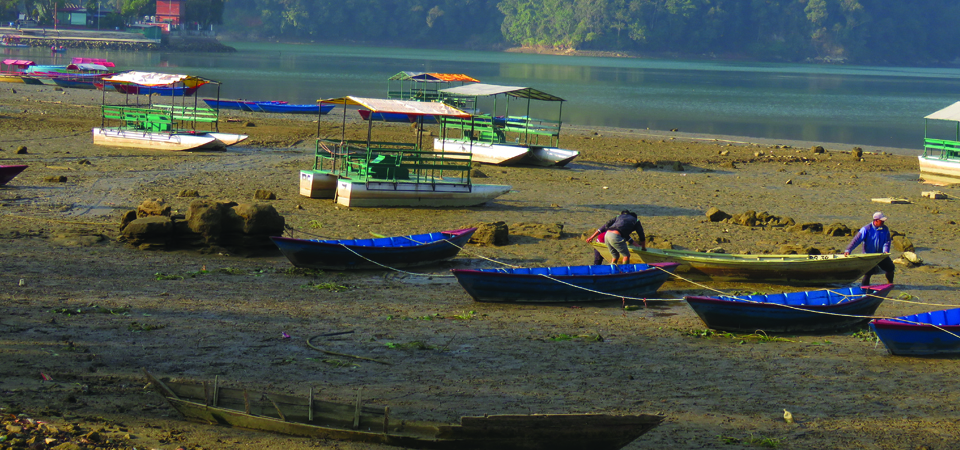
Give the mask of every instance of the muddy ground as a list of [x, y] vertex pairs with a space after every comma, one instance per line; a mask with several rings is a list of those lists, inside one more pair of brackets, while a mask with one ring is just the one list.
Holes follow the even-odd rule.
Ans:
[[[728, 212], [763, 211], [801, 221], [862, 227], [877, 209], [887, 214], [891, 228], [910, 237], [925, 265], [915, 268], [898, 267], [896, 289], [877, 314], [895, 316], [957, 305], [959, 190], [919, 184], [915, 156], [869, 151], [855, 161], [849, 147], [827, 146], [825, 154], [813, 154], [808, 143], [760, 144], [647, 130], [565, 129], [562, 144], [583, 154], [566, 168], [480, 167], [488, 177], [474, 181], [513, 185], [513, 191], [481, 207], [436, 209], [348, 208], [298, 195], [298, 170], [312, 166], [315, 118], [232, 113], [220, 129], [249, 134], [251, 139], [224, 152], [179, 153], [93, 146], [89, 128], [99, 125], [100, 92], [13, 85], [0, 88], [0, 163], [31, 166], [0, 191], [0, 410], [88, 430], [102, 429], [115, 447], [145, 449], [224, 449], [391, 448], [342, 442], [309, 440], [184, 422], [138, 374], [142, 366], [159, 376], [209, 381], [215, 378], [256, 390], [301, 393], [312, 387], [320, 398], [349, 402], [361, 386], [368, 404], [393, 407], [395, 416], [454, 421], [461, 415], [508, 413], [660, 413], [666, 422], [628, 446], [632, 449], [756, 448], [947, 449], [960, 447], [956, 358], [894, 358], [869, 334], [855, 331], [821, 336], [782, 336], [777, 339], [709, 333], [680, 297], [692, 293], [794, 290], [798, 287], [671, 281], [660, 292], [662, 300], [628, 312], [619, 301], [571, 305], [495, 305], [474, 302], [448, 274], [451, 267], [491, 267], [489, 259], [521, 266], [589, 264], [592, 250], [578, 238], [626, 207], [638, 212], [648, 233], [686, 250], [722, 247], [728, 252], [774, 252], [787, 243], [841, 252], [851, 238], [708, 222], [704, 213], [713, 206]], [[415, 271], [424, 275], [382, 271], [352, 273], [296, 271], [281, 254], [241, 255], [223, 251], [140, 251], [117, 241], [120, 216], [146, 199], [161, 198], [182, 214], [192, 199], [176, 197], [184, 189], [198, 190], [202, 199], [251, 202], [256, 189], [272, 190], [279, 198], [269, 201], [285, 218], [290, 236], [340, 238], [435, 231], [488, 222], [564, 223], [561, 240], [512, 236], [509, 246], [469, 246], [455, 261]], [[305, 344], [312, 335], [352, 330], [320, 344], [331, 351], [386, 361], [390, 365], [321, 353]], [[413, 129], [400, 125], [380, 130], [392, 139], [409, 139]], [[321, 134], [338, 134], [336, 113], [321, 122]], [[944, 200], [921, 199], [921, 192], [938, 189], [950, 196]], [[879, 204], [871, 198], [908, 198], [909, 204]], [[785, 424], [782, 410], [791, 411], [797, 423]]]

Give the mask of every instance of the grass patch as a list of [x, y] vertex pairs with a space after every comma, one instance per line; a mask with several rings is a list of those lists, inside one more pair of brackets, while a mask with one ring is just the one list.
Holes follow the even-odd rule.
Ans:
[[276, 272], [277, 273], [285, 275], [298, 276], [308, 276], [317, 277], [324, 274], [324, 270], [296, 267], [289, 267], [282, 269], [277, 269]]
[[228, 267], [224, 267], [216, 270], [218, 271], [216, 272], [231, 275], [243, 275], [247, 273], [247, 271], [242, 269], [232, 268]]
[[311, 220], [309, 223], [309, 227], [312, 229], [319, 229], [323, 227], [322, 223], [319, 221], [315, 220]]
[[475, 311], [470, 311], [466, 312], [462, 312], [458, 314], [452, 316], [452, 319], [459, 320], [470, 320], [476, 318], [477, 312]]
[[341, 285], [331, 282], [324, 282], [326, 283], [310, 284], [306, 284], [301, 286], [302, 289], [320, 290], [336, 292], [342, 292], [350, 289], [346, 286]]
[[429, 345], [422, 341], [412, 341], [405, 343], [399, 343], [389, 342], [385, 344], [387, 348], [396, 349], [402, 349], [425, 350], [430, 350], [437, 349], [437, 347]]
[[120, 315], [127, 315], [129, 311], [129, 308], [107, 308], [96, 305], [90, 305], [86, 307], [70, 308], [54, 308], [49, 311], [56, 314], [61, 314], [70, 316], [75, 315], [93, 313]]
[[570, 335], [561, 333], [557, 335], [547, 337], [547, 341], [548, 340], [556, 342], [565, 341], [572, 341], [576, 340], [585, 341], [590, 341], [603, 342], [604, 338], [598, 334], [590, 334]]
[[170, 280], [182, 280], [185, 278], [181, 275], [171, 274], [166, 274], [162, 272], [158, 272], [153, 275], [157, 281]]
[[852, 336], [860, 341], [865, 342], [875, 342], [879, 340], [879, 339], [875, 332], [869, 329], [866, 329], [855, 332]]
[[131, 322], [131, 323], [128, 327], [128, 331], [137, 332], [151, 331], [165, 328], [167, 325], [157, 324], [147, 324], [135, 322]]
[[700, 338], [725, 338], [735, 340], [739, 339], [741, 344], [745, 344], [749, 340], [754, 340], [757, 342], [798, 342], [793, 340], [776, 336], [771, 336], [760, 330], [752, 334], [739, 334], [709, 329], [675, 329], [685, 335]]
[[720, 435], [716, 436], [723, 445], [731, 445], [742, 444], [752, 446], [767, 448], [778, 448], [781, 444], [781, 440], [776, 438], [764, 437], [757, 437], [752, 434], [748, 437], [743, 439], [730, 436]]

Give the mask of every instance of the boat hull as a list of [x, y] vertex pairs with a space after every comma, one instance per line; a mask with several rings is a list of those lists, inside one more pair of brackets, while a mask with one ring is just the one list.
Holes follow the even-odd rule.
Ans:
[[222, 145], [225, 146], [231, 146], [248, 139], [248, 135], [233, 134], [229, 133], [213, 132], [209, 132], [205, 133], [198, 133], [198, 135], [203, 136], [207, 136], [212, 137]]
[[[840, 331], [860, 326], [868, 322], [873, 314], [893, 287], [892, 284], [863, 287], [863, 292], [870, 295], [860, 295], [840, 303], [829, 305], [796, 305], [786, 306], [776, 303], [754, 303], [730, 300], [719, 297], [705, 297], [691, 296], [684, 298], [706, 326], [712, 329], [735, 332], [752, 333], [759, 331], [770, 333], [822, 333]], [[847, 288], [847, 290], [859, 290], [859, 288]]]
[[543, 147], [531, 146], [529, 152], [523, 160], [521, 160], [521, 164], [526, 164], [550, 167], [562, 167], [566, 165], [574, 159], [579, 156], [580, 152], [578, 151], [562, 149], [554, 147]]
[[311, 198], [316, 198], [335, 199], [337, 191], [338, 177], [334, 175], [320, 171], [319, 170], [301, 170], [300, 175], [300, 195]]
[[185, 418], [191, 421], [315, 438], [380, 444], [419, 449], [464, 450], [617, 450], [629, 444], [661, 423], [663, 417], [657, 415], [559, 414], [461, 416], [460, 423], [409, 420], [393, 417], [386, 408], [334, 403], [315, 399], [312, 395], [300, 397], [223, 387], [212, 383], [197, 384], [158, 380], [144, 370], [148, 382]]
[[921, 155], [919, 158], [920, 177], [924, 183], [941, 186], [945, 186], [960, 183], [960, 161], [956, 160], [945, 160], [934, 158], [927, 158]]
[[459, 283], [475, 301], [485, 302], [538, 303], [576, 302], [621, 300], [625, 297], [642, 298], [652, 295], [667, 281], [678, 264], [674, 263], [660, 263], [654, 265], [636, 264], [617, 266], [581, 266], [523, 269], [481, 270], [457, 269], [452, 270]]
[[460, 153], [471, 156], [472, 161], [486, 164], [499, 165], [511, 165], [516, 164], [526, 157], [530, 150], [528, 147], [515, 145], [495, 144], [477, 141], [467, 141], [452, 139], [442, 139], [436, 138], [434, 141], [434, 149], [446, 152]]
[[179, 134], [167, 133], [109, 129], [94, 128], [92, 131], [94, 144], [107, 146], [175, 151], [182, 151], [206, 149], [211, 150], [225, 148], [215, 137], [206, 135]]
[[428, 207], [464, 207], [481, 205], [510, 191], [512, 187], [508, 185], [460, 184], [439, 184], [411, 182], [366, 182], [341, 179], [337, 181], [336, 202], [341, 205], [351, 207], [419, 206]]
[[[854, 282], [889, 255], [883, 254], [820, 255], [745, 255], [709, 253], [675, 250], [653, 249], [642, 250], [635, 246], [630, 246], [631, 258], [639, 258], [643, 263], [676, 262], [682, 264], [676, 271], [686, 277], [719, 281], [790, 284], [809, 286], [846, 283]], [[594, 248], [608, 259], [612, 258], [609, 251], [603, 243], [593, 243]]]
[[116, 83], [111, 85], [115, 90], [121, 93], [133, 95], [146, 95], [175, 96], [192, 96], [199, 88], [199, 86], [186, 87], [156, 86], [146, 86], [127, 84]]
[[960, 309], [952, 309], [924, 313], [892, 319], [879, 319], [870, 322], [870, 326], [891, 354], [903, 356], [924, 356], [953, 355], [960, 354]]
[[25, 82], [22, 76], [14, 75], [4, 75], [0, 74], [0, 82], [19, 83], [23, 83]]
[[[394, 268], [407, 268], [432, 264], [455, 257], [477, 229], [469, 228], [442, 232], [442, 240], [427, 241], [430, 236], [420, 235], [401, 237], [342, 241], [326, 241], [295, 239], [282, 237], [271, 237], [274, 243], [293, 265], [300, 267], [327, 270], [350, 270]], [[390, 246], [376, 246], [377, 242], [383, 243], [395, 240], [407, 245]], [[427, 243], [420, 245], [408, 245], [414, 241]]]
[[272, 113], [299, 114], [317, 114], [321, 115], [329, 113], [336, 105], [324, 103], [325, 104], [312, 104], [308, 105], [288, 104], [259, 104], [261, 112]]
[[15, 177], [28, 167], [27, 165], [0, 165], [0, 186], [4, 185], [11, 181]]

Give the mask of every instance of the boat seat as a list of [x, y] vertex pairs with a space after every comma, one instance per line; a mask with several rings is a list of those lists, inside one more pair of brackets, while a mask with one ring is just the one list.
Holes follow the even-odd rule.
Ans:
[[945, 310], [946, 316], [946, 325], [960, 325], [960, 309], [951, 309], [946, 311]]
[[936, 311], [930, 312], [930, 323], [936, 325], [941, 326], [947, 324], [947, 320], [945, 311]]

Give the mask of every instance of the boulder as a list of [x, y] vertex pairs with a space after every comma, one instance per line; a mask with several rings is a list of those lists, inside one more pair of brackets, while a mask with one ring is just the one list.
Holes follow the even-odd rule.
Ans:
[[200, 197], [200, 193], [196, 190], [190, 189], [183, 189], [185, 190], [181, 190], [178, 194], [178, 197], [184, 198], [193, 197]]
[[674, 247], [672, 243], [664, 238], [654, 235], [650, 235], [646, 236], [646, 244], [648, 248], [665, 249], [673, 249]]
[[137, 211], [132, 210], [125, 212], [121, 219], [120, 229], [121, 231], [131, 222], [137, 219]]
[[820, 154], [825, 153], [825, 151], [824, 147], [818, 145], [812, 147], [812, 153], [816, 154]]
[[549, 224], [533, 223], [514, 223], [509, 226], [510, 233], [514, 235], [532, 237], [542, 239], [561, 239], [563, 231], [563, 223], [553, 223]]
[[722, 211], [715, 207], [711, 207], [706, 213], [706, 215], [711, 222], [720, 222], [727, 219], [731, 218], [731, 216], [723, 211]]
[[240, 229], [244, 234], [271, 235], [282, 235], [285, 225], [285, 220], [276, 210], [272, 205], [266, 204], [240, 204], [233, 207], [232, 210], [242, 221]]
[[472, 244], [492, 246], [509, 245], [509, 227], [501, 221], [490, 223], [480, 223], [476, 225], [477, 230], [468, 242]]
[[138, 207], [136, 212], [137, 218], [142, 218], [150, 216], [171, 216], [171, 207], [165, 204], [162, 199], [152, 199], [143, 201]]
[[158, 244], [167, 244], [173, 235], [174, 224], [170, 217], [164, 216], [149, 216], [134, 220], [128, 224], [122, 231], [122, 238], [133, 245], [140, 245], [145, 243]]
[[819, 223], [805, 223], [801, 224], [797, 224], [787, 227], [787, 231], [794, 232], [805, 232], [820, 233], [824, 231], [823, 225]]
[[277, 198], [276, 194], [268, 190], [259, 189], [255, 191], [254, 198], [257, 200], [276, 200]]
[[852, 235], [851, 229], [845, 225], [841, 223], [835, 223], [830, 225], [824, 230], [824, 234], [830, 236], [848, 236]]
[[910, 239], [903, 235], [897, 235], [892, 238], [892, 246], [895, 250], [903, 252], [914, 252], [915, 250], [914, 245]]
[[220, 235], [223, 227], [223, 218], [233, 206], [237, 203], [211, 202], [200, 200], [195, 200], [190, 203], [186, 217], [186, 221], [191, 232], [200, 234], [211, 244], [216, 242]]

